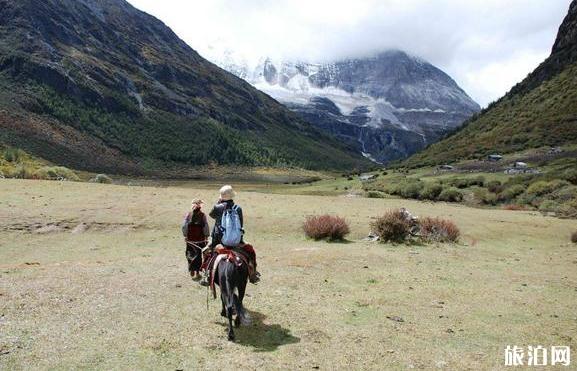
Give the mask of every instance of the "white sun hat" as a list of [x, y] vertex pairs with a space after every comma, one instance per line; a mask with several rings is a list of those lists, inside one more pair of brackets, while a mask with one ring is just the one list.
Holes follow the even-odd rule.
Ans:
[[236, 194], [231, 185], [224, 185], [220, 190], [220, 198], [224, 201], [232, 200], [236, 195]]

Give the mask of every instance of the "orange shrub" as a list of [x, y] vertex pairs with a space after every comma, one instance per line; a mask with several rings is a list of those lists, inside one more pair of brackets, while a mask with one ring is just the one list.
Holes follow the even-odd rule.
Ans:
[[508, 205], [504, 205], [503, 208], [504, 210], [517, 211], [525, 210], [524, 206], [515, 204], [506, 204]]
[[420, 220], [420, 229], [421, 237], [425, 240], [429, 241], [442, 242], [453, 242], [457, 241], [460, 235], [460, 232], [458, 228], [452, 221], [444, 219], [438, 218], [433, 218], [427, 217]]
[[330, 241], [336, 241], [343, 240], [346, 235], [350, 233], [350, 229], [348, 224], [345, 219], [337, 216], [333, 216], [324, 214], [324, 215], [307, 217], [303, 225], [303, 229], [306, 236], [315, 240], [319, 240], [326, 239]]
[[410, 235], [411, 226], [405, 215], [398, 209], [396, 209], [387, 211], [383, 216], [377, 218], [375, 221], [371, 222], [371, 231], [378, 236], [382, 242], [386, 242], [390, 241], [395, 242], [401, 242], [407, 239]]

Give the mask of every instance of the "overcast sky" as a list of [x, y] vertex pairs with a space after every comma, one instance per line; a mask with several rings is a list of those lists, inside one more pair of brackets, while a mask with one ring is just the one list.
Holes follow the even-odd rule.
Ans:
[[559, 26], [569, 7], [571, 0], [303, 0], [144, 0], [128, 0], [133, 5], [161, 19], [192, 47], [201, 54], [207, 54], [208, 46], [228, 47], [252, 59], [267, 56], [275, 58], [294, 58], [312, 61], [328, 61], [339, 58], [360, 56], [391, 48], [401, 49], [425, 59], [450, 74], [468, 94], [483, 106], [505, 94], [515, 83], [521, 80], [549, 55]]

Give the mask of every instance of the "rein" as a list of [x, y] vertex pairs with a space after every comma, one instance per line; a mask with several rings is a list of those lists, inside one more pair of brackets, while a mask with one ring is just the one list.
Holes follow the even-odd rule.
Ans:
[[198, 248], [202, 250], [204, 253], [204, 250], [206, 250], [208, 246], [204, 247], [204, 248], [199, 245], [199, 244], [208, 243], [208, 241], [207, 240], [199, 241], [193, 241], [185, 240], [186, 243], [193, 246]]

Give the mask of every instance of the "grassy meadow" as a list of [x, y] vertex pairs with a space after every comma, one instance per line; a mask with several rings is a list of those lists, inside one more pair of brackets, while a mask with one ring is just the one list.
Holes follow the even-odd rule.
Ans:
[[[577, 229], [577, 221], [543, 216], [537, 212], [473, 208], [462, 205], [390, 198], [376, 199], [354, 197], [361, 183], [349, 184], [341, 178], [301, 186], [279, 185], [274, 186], [242, 185], [237, 199], [244, 209], [248, 239], [257, 249], [262, 282], [248, 287], [245, 305], [252, 315], [253, 325], [239, 329], [235, 344], [227, 341], [219, 300], [207, 302], [207, 290], [189, 279], [179, 225], [192, 197], [201, 197], [209, 204], [216, 199], [216, 184], [186, 184], [152, 187], [50, 181], [1, 179], [0, 189], [0, 369], [360, 369], [503, 369], [506, 345], [567, 345], [577, 350], [577, 245], [570, 243], [570, 235]], [[369, 222], [387, 209], [404, 206], [417, 216], [441, 216], [453, 220], [463, 232], [459, 244], [421, 245], [394, 245], [362, 241], [369, 232]], [[316, 242], [305, 239], [300, 228], [305, 216], [323, 213], [345, 216], [353, 230], [345, 243]], [[310, 189], [309, 195], [299, 195], [298, 187]]]

